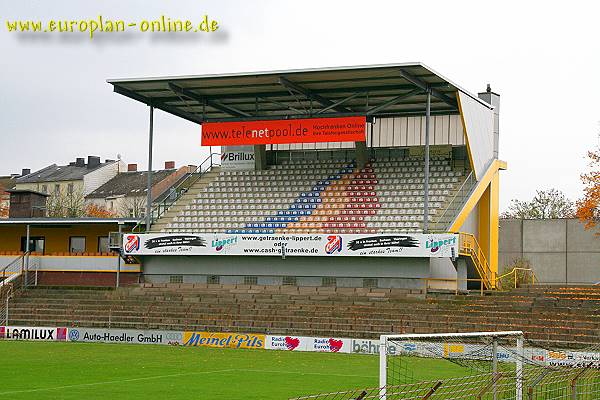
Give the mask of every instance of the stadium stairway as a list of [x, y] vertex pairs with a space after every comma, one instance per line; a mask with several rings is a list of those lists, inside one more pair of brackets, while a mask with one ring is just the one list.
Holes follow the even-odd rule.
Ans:
[[221, 172], [221, 167], [216, 166], [206, 173], [191, 186], [186, 193], [181, 196], [158, 221], [152, 225], [152, 231], [159, 231], [163, 230], [172, 223], [173, 219], [184, 210], [189, 203], [200, 193], [206, 190], [207, 187], [218, 177]]
[[137, 287], [108, 290], [73, 288], [38, 288], [26, 290], [9, 302], [10, 325], [45, 326], [90, 327], [240, 332], [361, 338], [375, 338], [384, 333], [432, 333], [511, 330], [523, 330], [528, 340], [541, 346], [564, 347], [582, 347], [598, 344], [600, 337], [600, 287], [533, 287], [493, 293], [484, 296], [423, 293], [419, 290], [399, 289], [187, 284], [145, 284]]

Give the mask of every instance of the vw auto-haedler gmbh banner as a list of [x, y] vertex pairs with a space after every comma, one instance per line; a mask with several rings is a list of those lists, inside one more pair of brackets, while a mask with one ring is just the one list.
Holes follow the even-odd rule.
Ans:
[[276, 235], [238, 234], [135, 234], [123, 235], [123, 246], [125, 254], [130, 255], [252, 255], [263, 256], [268, 255], [285, 256], [364, 256], [387, 257], [458, 257], [458, 234], [377, 234], [367, 235], [345, 234], [338, 235], [318, 234], [313, 235], [307, 234]]

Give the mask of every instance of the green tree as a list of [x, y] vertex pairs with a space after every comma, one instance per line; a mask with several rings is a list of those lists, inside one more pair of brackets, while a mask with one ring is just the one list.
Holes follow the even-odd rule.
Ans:
[[565, 218], [573, 218], [575, 215], [575, 206], [574, 202], [567, 198], [563, 192], [554, 189], [548, 190], [537, 190], [535, 195], [531, 201], [522, 201], [515, 199], [512, 200], [507, 210], [501, 214], [501, 218], [528, 219], [542, 219]]

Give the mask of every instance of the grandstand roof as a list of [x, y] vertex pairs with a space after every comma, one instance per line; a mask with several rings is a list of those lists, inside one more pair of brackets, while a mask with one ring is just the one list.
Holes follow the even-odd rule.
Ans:
[[425, 114], [426, 90], [431, 90], [431, 114], [458, 114], [457, 91], [464, 92], [485, 107], [493, 107], [421, 63], [394, 64], [278, 71], [190, 76], [123, 79], [108, 79], [115, 92], [196, 123], [215, 121], [224, 121], [365, 115], [369, 117], [419, 115]]

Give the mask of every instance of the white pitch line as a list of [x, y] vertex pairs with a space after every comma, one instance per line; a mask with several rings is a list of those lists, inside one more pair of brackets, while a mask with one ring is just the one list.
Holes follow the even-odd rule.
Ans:
[[136, 378], [117, 380], [88, 383], [69, 385], [59, 386], [47, 388], [43, 388], [11, 391], [0, 392], [0, 395], [12, 394], [27, 393], [64, 389], [82, 387], [102, 385], [119, 383], [140, 381], [185, 376], [203, 374], [225, 373], [238, 371], [235, 369], [227, 369], [225, 370], [207, 371], [203, 371], [188, 373], [171, 374]]
[[233, 372], [251, 372], [258, 373], [281, 374], [308, 375], [346, 377], [376, 378], [376, 376], [371, 376], [352, 374], [341, 374], [310, 372], [305, 372], [301, 373], [294, 371], [281, 371], [254, 369], [224, 369], [226, 370], [206, 371], [163, 375], [117, 380], [69, 385], [59, 386], [54, 387], [22, 390], [0, 392], [0, 395], [16, 394], [23, 393], [30, 393], [82, 387], [96, 386], [110, 384], [141, 381], [167, 378], [185, 376], [204, 374], [226, 373]]
[[347, 377], [352, 377], [373, 378], [378, 378], [378, 376], [361, 375], [355, 374], [337, 374], [331, 373], [309, 372], [285, 371], [264, 370], [256, 369], [238, 369], [235, 371], [246, 372], [257, 372], [275, 374], [283, 374], [306, 375], [315, 375], [324, 376]]

